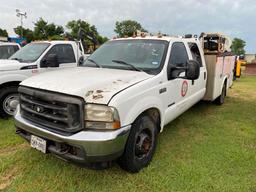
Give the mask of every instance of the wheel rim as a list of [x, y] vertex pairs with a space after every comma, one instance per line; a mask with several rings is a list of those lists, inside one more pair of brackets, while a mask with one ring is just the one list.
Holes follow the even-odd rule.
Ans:
[[147, 156], [150, 152], [152, 148], [153, 143], [152, 136], [148, 130], [145, 130], [141, 131], [138, 135], [136, 139], [135, 152], [135, 156], [140, 159], [142, 159]]
[[3, 102], [3, 108], [5, 112], [9, 115], [14, 115], [14, 113], [19, 103], [19, 99], [18, 94], [10, 94], [12, 95], [8, 95]]

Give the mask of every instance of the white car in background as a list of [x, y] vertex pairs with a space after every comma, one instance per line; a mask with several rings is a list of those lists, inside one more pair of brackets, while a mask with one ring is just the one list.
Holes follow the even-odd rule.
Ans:
[[0, 60], [0, 117], [7, 117], [13, 115], [18, 104], [18, 92], [17, 90], [20, 82], [21, 82], [27, 78], [38, 74], [44, 72], [56, 70], [64, 68], [68, 68], [77, 67], [84, 59], [84, 51], [80, 41], [38, 41], [37, 42], [33, 42], [27, 45], [18, 51], [14, 54], [8, 59], [4, 60]]
[[21, 49], [20, 45], [17, 43], [4, 42], [0, 42], [0, 59], [7, 59], [20, 49]]

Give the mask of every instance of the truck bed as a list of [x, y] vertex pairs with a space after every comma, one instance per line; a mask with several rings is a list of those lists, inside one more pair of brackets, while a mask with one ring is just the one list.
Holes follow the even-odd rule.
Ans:
[[218, 55], [214, 54], [206, 54], [205, 57], [206, 65], [208, 74], [207, 76], [207, 80], [206, 93], [204, 99], [205, 100], [212, 101], [214, 100], [221, 94], [222, 88], [225, 78], [227, 78], [227, 87], [229, 88], [232, 86], [233, 82], [233, 72], [235, 61], [235, 56], [227, 53], [226, 53]]

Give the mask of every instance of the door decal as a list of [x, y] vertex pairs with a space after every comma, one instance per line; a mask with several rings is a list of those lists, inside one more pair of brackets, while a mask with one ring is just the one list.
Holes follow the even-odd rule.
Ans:
[[186, 96], [188, 89], [188, 82], [187, 81], [183, 81], [181, 91], [181, 96], [184, 97]]

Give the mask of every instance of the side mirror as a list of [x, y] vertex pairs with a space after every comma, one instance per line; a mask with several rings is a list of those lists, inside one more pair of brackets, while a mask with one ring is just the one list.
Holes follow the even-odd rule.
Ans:
[[[198, 62], [194, 60], [189, 60], [185, 63], [187, 64], [183, 67], [172, 67], [170, 68], [170, 72], [168, 76], [170, 81], [170, 79], [183, 78], [181, 79], [195, 80], [199, 78], [200, 72], [200, 66], [199, 62]], [[185, 75], [184, 76], [180, 76], [182, 73], [183, 75], [185, 71]]]
[[193, 80], [195, 80], [199, 78], [200, 72], [200, 66], [199, 62], [198, 62], [194, 60], [189, 60], [187, 63], [187, 68], [185, 76], [186, 76], [186, 79]]
[[82, 65], [84, 61], [84, 56], [81, 56], [78, 61], [78, 66]]
[[58, 58], [56, 54], [50, 54], [44, 59], [43, 59], [40, 66], [43, 68], [52, 67], [59, 67], [59, 65]]

